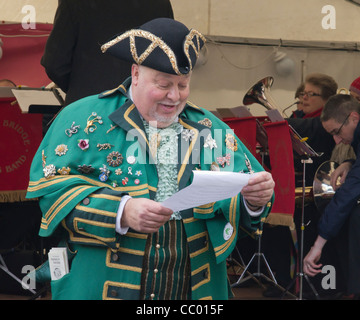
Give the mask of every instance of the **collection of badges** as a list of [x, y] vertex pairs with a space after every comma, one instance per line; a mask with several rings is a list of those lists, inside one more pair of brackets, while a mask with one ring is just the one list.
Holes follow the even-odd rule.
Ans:
[[[142, 174], [142, 170], [136, 170], [133, 174], [131, 165], [136, 164], [136, 158], [133, 156], [128, 156], [126, 160], [129, 165], [126, 171], [118, 167], [124, 163], [124, 158], [121, 152], [110, 150], [115, 146], [109, 143], [98, 144], [96, 146], [99, 151], [105, 151], [109, 150], [106, 157], [106, 164], [104, 164], [98, 169], [100, 172], [98, 179], [103, 182], [108, 180], [111, 172], [108, 167], [115, 168], [115, 175], [120, 176], [125, 172], [126, 176], [120, 180], [123, 186], [129, 183], [129, 176], [137, 176], [134, 180], [134, 184], [140, 184], [140, 178]], [[61, 175], [69, 175], [71, 170], [68, 166], [57, 169], [53, 164], [46, 165], [46, 157], [43, 149], [42, 154], [42, 161], [44, 177], [48, 179], [57, 173]], [[102, 118], [94, 111], [88, 118], [84, 132], [87, 134], [94, 132], [97, 128], [97, 124], [103, 124]], [[228, 154], [216, 158], [217, 162], [213, 162], [211, 166], [211, 170], [220, 171], [219, 164], [223, 169], [226, 165], [230, 165], [231, 156], [229, 152]], [[238, 150], [237, 142], [235, 138], [232, 134], [228, 133], [225, 138], [226, 147], [230, 150], [234, 152]], [[96, 169], [92, 165], [85, 164], [77, 166], [77, 171], [83, 174], [92, 174]], [[69, 150], [67, 144], [59, 144], [55, 149], [55, 154], [60, 157], [65, 156]], [[181, 134], [182, 138], [186, 141], [192, 141], [195, 135], [194, 130], [184, 129]], [[79, 132], [80, 126], [72, 122], [71, 127], [65, 130], [65, 134], [70, 137]], [[204, 143], [204, 148], [217, 148], [216, 140], [209, 134]], [[77, 139], [77, 145], [81, 150], [85, 151], [90, 147], [89, 139]], [[210, 128], [213, 125], [210, 119], [206, 118], [198, 122]], [[252, 171], [250, 161], [246, 156], [246, 165], [251, 173]], [[155, 139], [149, 143], [155, 146], [158, 144], [158, 139]], [[118, 186], [118, 181], [112, 181], [111, 184], [114, 188]], [[113, 124], [107, 133], [116, 128]]]
[[[108, 181], [111, 172], [109, 168], [111, 167], [115, 168], [115, 176], [121, 176], [124, 170], [118, 167], [123, 164], [124, 158], [121, 152], [110, 150], [115, 146], [109, 143], [98, 143], [96, 146], [99, 151], [109, 151], [106, 156], [106, 164], [104, 164], [98, 169], [100, 173], [98, 179], [103, 182]], [[63, 167], [57, 170], [54, 164], [46, 164], [46, 157], [43, 149], [42, 154], [42, 161], [44, 177], [48, 179], [57, 173], [61, 175], [69, 175], [71, 170], [69, 167]], [[97, 124], [102, 125], [103, 123], [102, 117], [95, 112], [92, 112], [90, 116], [88, 117], [84, 131], [87, 134], [93, 133], [97, 128]], [[133, 174], [131, 165], [135, 164], [136, 160], [135, 156], [129, 156], [126, 160], [129, 165], [126, 172], [127, 176], [121, 179], [121, 184], [126, 185], [129, 181], [129, 176]], [[91, 165], [87, 164], [77, 165], [77, 171], [86, 175], [94, 173], [96, 169]], [[74, 121], [69, 128], [65, 130], [65, 133], [69, 138], [78, 133], [80, 129], [80, 125], [76, 125]], [[77, 139], [77, 146], [83, 151], [87, 151], [90, 146], [90, 139]], [[60, 144], [55, 149], [55, 154], [60, 157], [65, 155], [69, 150], [67, 144]], [[135, 184], [140, 184], [140, 180], [139, 178], [142, 174], [141, 170], [137, 170], [133, 175], [137, 177], [133, 180]], [[117, 181], [111, 181], [111, 185], [115, 187], [119, 186]], [[111, 128], [106, 132], [109, 133], [118, 126], [112, 125]]]

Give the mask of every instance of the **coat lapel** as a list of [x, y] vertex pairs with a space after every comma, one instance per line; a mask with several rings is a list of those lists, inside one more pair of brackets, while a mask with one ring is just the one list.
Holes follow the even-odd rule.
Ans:
[[132, 101], [129, 98], [123, 105], [111, 114], [109, 116], [110, 120], [111, 120], [117, 125], [138, 140], [139, 143], [142, 149], [147, 156], [147, 163], [155, 163], [149, 150], [149, 144], [142, 120], [138, 111], [136, 107]]
[[189, 181], [191, 177], [192, 172], [195, 168], [200, 166], [200, 157], [201, 151], [204, 145], [203, 130], [209, 130], [208, 128], [196, 122], [190, 120], [184, 117], [180, 117], [179, 120], [180, 124], [184, 126], [184, 131], [189, 130], [193, 132], [192, 138], [187, 141], [182, 136], [179, 140], [179, 147], [178, 156], [179, 160], [178, 165], [178, 178], [179, 190], [187, 186]]

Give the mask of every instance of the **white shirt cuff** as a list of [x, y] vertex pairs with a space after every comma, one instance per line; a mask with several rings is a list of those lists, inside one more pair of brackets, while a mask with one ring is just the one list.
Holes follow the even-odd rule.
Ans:
[[259, 209], [260, 210], [255, 211], [251, 210], [248, 206], [245, 200], [243, 202], [250, 216], [255, 218], [256, 217], [260, 216], [264, 209], [264, 206]]
[[126, 234], [129, 228], [130, 227], [126, 227], [122, 228], [121, 225], [121, 220], [124, 208], [125, 205], [128, 200], [132, 198], [130, 197], [132, 196], [126, 195], [121, 198], [119, 206], [117, 213], [116, 220], [116, 227], [115, 225], [116, 232], [117, 232], [122, 235]]

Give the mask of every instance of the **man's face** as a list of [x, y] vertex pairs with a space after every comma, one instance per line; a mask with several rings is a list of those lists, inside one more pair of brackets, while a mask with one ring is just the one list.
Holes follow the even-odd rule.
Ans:
[[329, 119], [328, 121], [322, 122], [323, 127], [328, 133], [332, 135], [334, 139], [336, 144], [342, 143], [347, 144], [351, 144], [353, 140], [355, 130], [359, 121], [359, 114], [356, 112], [351, 112], [345, 121], [341, 123], [339, 123], [333, 119]]
[[174, 75], [165, 73], [152, 69], [134, 64], [132, 67], [132, 94], [133, 100], [138, 110], [144, 119], [148, 122], [157, 122], [157, 127], [162, 128], [166, 127], [173, 123], [174, 121], [184, 108], [190, 92], [190, 83], [191, 75]]

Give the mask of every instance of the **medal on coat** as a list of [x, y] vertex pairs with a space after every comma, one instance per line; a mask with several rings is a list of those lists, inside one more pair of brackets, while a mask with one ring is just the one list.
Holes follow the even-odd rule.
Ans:
[[250, 161], [245, 153], [244, 152], [245, 158], [245, 163], [249, 171], [249, 173], [254, 173], [254, 169], [253, 171]]
[[226, 142], [226, 147], [232, 151], [237, 151], [238, 147], [237, 146], [237, 142], [234, 136], [233, 135], [228, 133], [227, 135], [226, 133], [225, 144]]
[[109, 153], [107, 157], [107, 162], [110, 166], [115, 167], [119, 166], [123, 161], [123, 157], [119, 152], [115, 151], [114, 151], [110, 153]]
[[103, 167], [99, 168], [100, 172], [101, 172], [99, 176], [99, 180], [103, 182], [107, 181], [108, 178], [110, 174], [110, 170], [108, 170], [106, 165], [103, 164]]
[[226, 165], [230, 165], [230, 160], [231, 156], [229, 153], [224, 156], [218, 157], [217, 158], [217, 162], [224, 168], [226, 163]]
[[65, 134], [69, 137], [73, 136], [72, 135], [77, 133], [80, 127], [80, 125], [75, 125], [75, 122], [72, 122], [72, 124], [70, 128], [71, 129], [66, 129], [65, 132]]
[[212, 121], [210, 119], [206, 118], [205, 118], [202, 120], [198, 121], [198, 123], [208, 127], [209, 128], [213, 127], [212, 126]]
[[67, 145], [63, 144], [58, 145], [55, 149], [55, 154], [59, 156], [65, 155], [67, 153], [68, 149]]
[[101, 116], [97, 115], [97, 113], [96, 112], [92, 112], [92, 114], [88, 117], [87, 122], [86, 128], [84, 130], [85, 133], [88, 134], [94, 132], [97, 128], [96, 124], [95, 123], [103, 124], [103, 121]]
[[211, 151], [213, 148], [217, 148], [216, 140], [211, 137], [211, 134], [209, 134], [206, 139], [204, 144], [204, 148], [210, 148]]
[[85, 174], [89, 174], [93, 172], [96, 169], [91, 166], [93, 165], [87, 165], [83, 164], [85, 165], [78, 165], [78, 166], [77, 170], [81, 173]]

